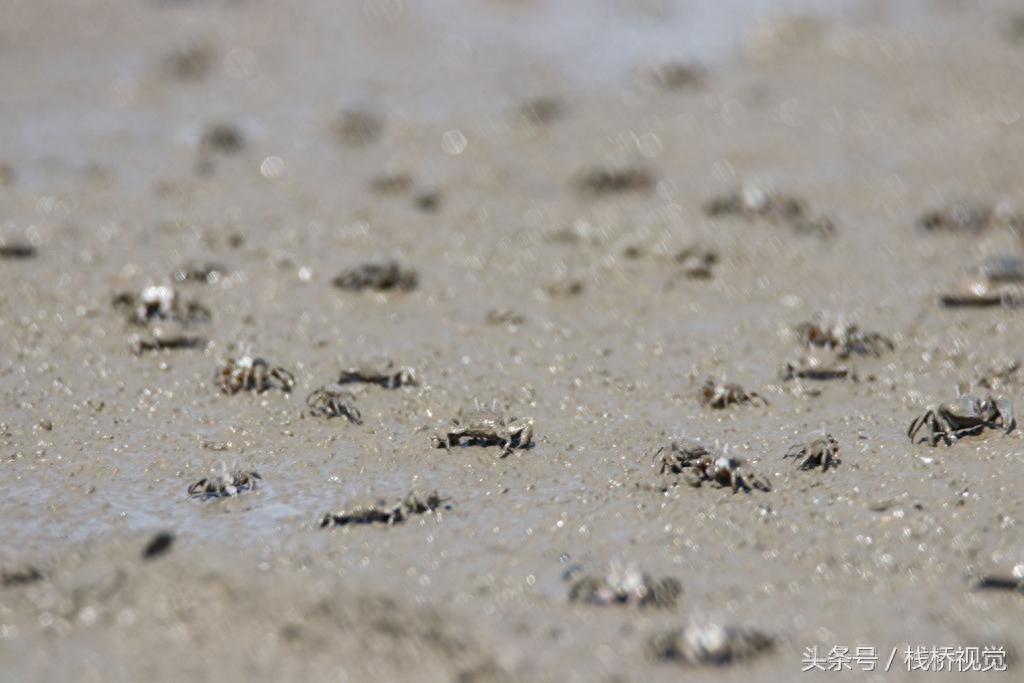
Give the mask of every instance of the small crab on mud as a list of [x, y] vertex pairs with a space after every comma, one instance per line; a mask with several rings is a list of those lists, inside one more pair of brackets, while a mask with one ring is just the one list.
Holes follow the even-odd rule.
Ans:
[[802, 443], [794, 445], [785, 453], [784, 458], [793, 457], [799, 459], [803, 459], [799, 466], [801, 470], [811, 469], [817, 466], [822, 466], [822, 472], [841, 463], [839, 456], [840, 449], [838, 442], [832, 434], [828, 433], [822, 428], [807, 435]]
[[218, 263], [191, 260], [184, 263], [173, 272], [172, 277], [178, 282], [192, 282], [213, 284], [217, 284], [224, 276], [227, 272], [227, 268], [223, 265]]
[[609, 159], [605, 163], [581, 170], [576, 176], [575, 183], [577, 190], [583, 194], [594, 195], [609, 195], [632, 191], [644, 191], [652, 189], [657, 183], [657, 179], [650, 169], [625, 159]]
[[854, 323], [850, 323], [842, 315], [831, 318], [818, 314], [810, 321], [804, 322], [796, 326], [795, 330], [802, 343], [810, 348], [818, 347], [833, 350], [839, 359], [845, 359], [852, 354], [880, 356], [883, 351], [892, 351], [895, 347], [893, 341], [876, 332], [863, 331]]
[[831, 237], [836, 231], [836, 227], [832, 220], [825, 216], [810, 217], [802, 201], [796, 198], [780, 194], [769, 193], [754, 185], [748, 184], [740, 188], [714, 198], [704, 205], [704, 213], [711, 217], [735, 216], [741, 217], [749, 221], [764, 220], [771, 223], [788, 225], [797, 235], [815, 235], [821, 237]]
[[1001, 225], [1012, 227], [1019, 227], [1022, 218], [1014, 214], [1012, 206], [1005, 204], [985, 204], [972, 201], [957, 201], [940, 209], [930, 210], [919, 217], [917, 225], [920, 229], [930, 232], [976, 235], [994, 226]]
[[451, 499], [442, 497], [435, 491], [425, 495], [418, 492], [413, 492], [398, 500], [377, 499], [368, 504], [356, 504], [343, 511], [336, 513], [327, 513], [320, 518], [320, 528], [360, 524], [384, 523], [389, 526], [406, 521], [410, 516], [430, 513]]
[[650, 652], [656, 660], [675, 662], [690, 665], [727, 665], [751, 658], [774, 648], [776, 639], [752, 628], [735, 627], [713, 624], [705, 626], [692, 625], [685, 628], [674, 630], [656, 637], [650, 643]]
[[1016, 282], [1004, 280], [998, 280], [982, 273], [963, 275], [948, 289], [939, 293], [938, 300], [941, 305], [948, 308], [964, 308], [969, 307], [976, 308], [996, 306], [1013, 307], [1018, 307], [1024, 304], [1024, 293]]
[[218, 475], [201, 479], [189, 486], [188, 493], [190, 497], [204, 499], [235, 496], [244, 491], [255, 490], [262, 479], [261, 475], [255, 471], [239, 471], [232, 472], [225, 471]]
[[851, 376], [850, 370], [833, 351], [822, 350], [824, 351], [811, 351], [794, 360], [786, 361], [780, 370], [780, 377], [784, 382], [796, 378], [801, 379], [822, 380], [843, 379]]
[[418, 384], [418, 377], [414, 368], [397, 366], [391, 360], [378, 363], [369, 363], [343, 370], [337, 384], [352, 383], [364, 383], [375, 384], [388, 389], [398, 388], [404, 386], [414, 386]]
[[476, 410], [466, 415], [462, 420], [454, 419], [446, 432], [432, 437], [433, 447], [450, 449], [453, 445], [459, 445], [461, 439], [466, 439], [468, 443], [474, 443], [482, 445], [502, 445], [502, 457], [509, 455], [514, 448], [529, 449], [533, 435], [532, 421], [528, 419], [521, 420], [516, 417], [504, 418], [501, 413], [493, 410]]
[[237, 359], [231, 357], [217, 372], [215, 378], [216, 385], [224, 393], [234, 394], [242, 390], [247, 390], [257, 393], [261, 393], [273, 387], [276, 380], [282, 391], [289, 393], [295, 384], [295, 378], [290, 372], [278, 366], [270, 366], [264, 359], [247, 354]]
[[933, 448], [941, 438], [948, 446], [963, 436], [977, 434], [985, 428], [1002, 428], [1006, 434], [1011, 432], [1015, 425], [1012, 402], [1008, 399], [991, 396], [981, 398], [965, 395], [930, 408], [922, 415], [912, 421], [907, 431], [908, 437], [913, 441], [920, 430], [927, 426], [927, 439]]
[[688, 279], [709, 279], [713, 277], [715, 264], [719, 261], [719, 254], [716, 250], [698, 245], [691, 245], [678, 252], [673, 259], [681, 276]]
[[211, 316], [210, 311], [197, 302], [191, 301], [181, 304], [176, 291], [171, 287], [163, 285], [146, 286], [137, 298], [129, 293], [122, 293], [116, 296], [113, 301], [114, 307], [123, 313], [129, 322], [138, 325], [146, 325], [154, 321], [176, 321], [185, 324], [208, 322]]
[[754, 392], [748, 392], [737, 384], [724, 381], [719, 382], [710, 376], [700, 390], [699, 398], [702, 406], [718, 409], [722, 409], [733, 404], [750, 404], [754, 405], [759, 402], [764, 406], [769, 405], [768, 401], [760, 395]]
[[649, 575], [642, 573], [636, 565], [631, 563], [624, 568], [614, 562], [604, 576], [584, 576], [572, 585], [569, 592], [569, 600], [606, 606], [617, 604], [669, 608], [675, 606], [682, 591], [682, 586], [679, 580], [674, 578], [652, 579]]
[[136, 355], [140, 355], [148, 351], [153, 352], [165, 350], [198, 348], [206, 343], [205, 338], [188, 334], [185, 327], [174, 321], [162, 321], [149, 326], [145, 333], [135, 333], [129, 336], [128, 342], [130, 347]]
[[368, 262], [343, 272], [336, 276], [332, 282], [335, 287], [344, 290], [360, 291], [364, 290], [387, 291], [391, 290], [406, 291], [414, 289], [418, 283], [418, 275], [416, 271], [404, 268], [397, 260], [390, 259], [381, 261]]
[[354, 395], [339, 384], [335, 383], [329, 385], [315, 389], [306, 399], [306, 403], [309, 415], [314, 416], [339, 417], [343, 416], [348, 418], [351, 423], [362, 424], [361, 412], [356, 408]]
[[726, 454], [715, 456], [700, 444], [693, 443], [679, 444], [673, 442], [668, 449], [661, 447], [654, 455], [661, 474], [686, 474], [692, 486], [699, 487], [706, 481], [712, 482], [722, 487], [731, 487], [735, 494], [741, 488], [748, 492], [756, 489], [767, 492], [771, 490], [770, 481], [758, 472], [746, 469], [740, 459]]

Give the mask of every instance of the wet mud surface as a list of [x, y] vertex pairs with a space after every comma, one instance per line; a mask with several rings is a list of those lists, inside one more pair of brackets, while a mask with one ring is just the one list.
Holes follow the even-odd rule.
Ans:
[[[1019, 677], [1024, 631], [1021, 432], [998, 417], [940, 408], [962, 392], [1023, 404], [1024, 323], [1015, 295], [986, 289], [1019, 286], [1024, 40], [1010, 4], [851, 3], [826, 16], [786, 6], [740, 5], [698, 54], [670, 52], [672, 32], [712, 20], [679, 3], [609, 3], [583, 17], [561, 3], [492, 1], [420, 10], [399, 2], [287, 5], [260, 0], [16, 3], [0, 11], [0, 140], [0, 469], [0, 668], [17, 680], [348, 680], [489, 681], [776, 680], [800, 675], [807, 648], [875, 647], [880, 669], [894, 647], [900, 651], [884, 680], [909, 680], [904, 647], [1004, 647], [1009, 680]], [[932, 408], [949, 429], [981, 426], [948, 446], [907, 430]], [[699, 443], [708, 453], [673, 470], [658, 459], [679, 443]], [[625, 36], [612, 56], [582, 38], [608, 29]], [[353, 522], [321, 528], [324, 511], [358, 510]], [[175, 305], [143, 302], [151, 286], [174, 288]], [[673, 587], [658, 609], [641, 609], [652, 586]], [[412, 492], [442, 491], [443, 504], [420, 505]], [[455, 417], [484, 431], [449, 438]], [[736, 386], [749, 400], [716, 395], [715, 384]], [[585, 599], [570, 599], [581, 577], [592, 577]], [[986, 282], [948, 293], [981, 272]]]

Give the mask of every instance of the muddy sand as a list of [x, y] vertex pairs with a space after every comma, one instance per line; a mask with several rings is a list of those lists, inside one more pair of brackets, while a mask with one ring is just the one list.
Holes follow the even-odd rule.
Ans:
[[[817, 4], [604, 2], [582, 14], [567, 2], [279, 3], [262, 0], [107, 2], [9, 2], [0, 12], [0, 240], [0, 326], [3, 408], [0, 418], [0, 671], [4, 680], [614, 681], [791, 679], [810, 666], [847, 667], [843, 679], [921, 680], [909, 667], [969, 667], [972, 652], [1018, 679], [1024, 635], [1021, 438], [1005, 403], [990, 409], [984, 398], [1022, 399], [1019, 233], [1024, 209], [1024, 23], [1008, 3], [846, 2], [823, 14]], [[736, 384], [753, 398], [716, 409], [700, 401], [707, 378]], [[929, 415], [912, 440], [907, 426], [962, 390], [978, 398]], [[956, 289], [970, 267], [989, 262], [982, 288]], [[946, 446], [942, 432], [974, 430]]]

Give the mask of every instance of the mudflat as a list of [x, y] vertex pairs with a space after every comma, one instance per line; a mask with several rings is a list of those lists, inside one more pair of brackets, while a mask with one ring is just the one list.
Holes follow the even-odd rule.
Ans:
[[1024, 628], [1021, 432], [1012, 428], [1012, 402], [1022, 400], [1022, 294], [1024, 21], [1008, 3], [847, 3], [826, 15], [799, 4], [733, 3], [721, 15], [685, 2], [603, 3], [584, 11], [560, 2], [367, 3], [169, 0], [132, 3], [40, 1], [0, 9], [0, 376], [0, 667], [6, 680], [608, 681], [789, 679], [801, 675], [919, 681], [921, 670], [988, 668], [1018, 679]]

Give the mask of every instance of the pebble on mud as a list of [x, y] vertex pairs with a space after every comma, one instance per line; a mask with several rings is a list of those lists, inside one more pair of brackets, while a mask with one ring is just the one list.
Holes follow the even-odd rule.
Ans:
[[706, 71], [699, 65], [677, 61], [665, 61], [648, 66], [641, 71], [643, 78], [663, 89], [673, 91], [688, 89], [696, 89], [703, 86], [707, 77]]
[[564, 112], [564, 107], [561, 101], [554, 97], [537, 97], [523, 103], [518, 110], [519, 117], [525, 123], [534, 127], [549, 125], [562, 116]]
[[152, 559], [168, 552], [171, 548], [175, 540], [175, 535], [167, 531], [161, 531], [154, 535], [144, 548], [142, 554], [142, 558], [146, 560]]
[[5, 587], [30, 584], [41, 580], [45, 578], [44, 574], [38, 569], [31, 565], [23, 565], [25, 566], [13, 567], [4, 566], [0, 571], [0, 585]]
[[383, 132], [384, 124], [380, 117], [366, 109], [348, 109], [341, 112], [333, 125], [334, 132], [340, 142], [350, 147], [360, 147], [369, 145], [377, 141]]
[[214, 153], [226, 155], [238, 153], [245, 147], [245, 137], [238, 127], [232, 124], [224, 122], [217, 122], [209, 125], [205, 130], [200, 141], [200, 151], [207, 154]]
[[209, 43], [200, 42], [174, 51], [164, 57], [161, 63], [161, 71], [171, 78], [183, 81], [200, 81], [209, 74], [215, 58], [215, 51]]
[[0, 259], [26, 259], [33, 258], [38, 255], [36, 248], [27, 242], [11, 241], [7, 241], [0, 238]]

